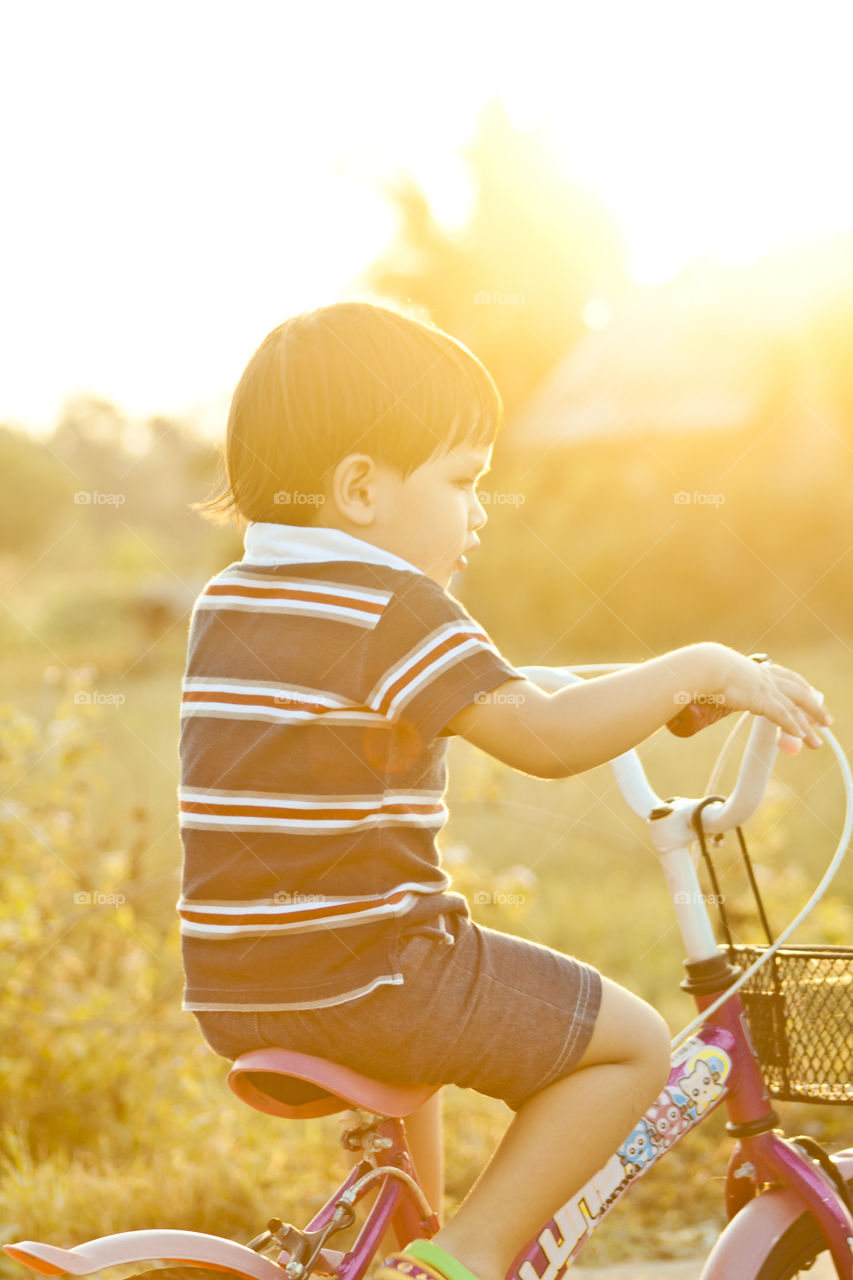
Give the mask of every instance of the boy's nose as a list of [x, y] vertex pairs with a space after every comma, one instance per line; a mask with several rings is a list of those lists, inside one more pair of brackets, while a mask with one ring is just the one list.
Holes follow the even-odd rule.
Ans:
[[487, 521], [487, 514], [479, 498], [474, 494], [474, 504], [470, 526], [473, 531], [482, 528]]

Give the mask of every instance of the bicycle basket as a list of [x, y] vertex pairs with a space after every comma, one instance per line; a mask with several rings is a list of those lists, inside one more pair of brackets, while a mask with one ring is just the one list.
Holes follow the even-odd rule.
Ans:
[[[853, 947], [795, 945], [781, 948], [740, 990], [758, 1058], [761, 1063], [770, 1095], [778, 1100], [836, 1104], [853, 1102]], [[728, 949], [731, 960], [746, 970], [767, 948], [763, 946], [733, 945]]]

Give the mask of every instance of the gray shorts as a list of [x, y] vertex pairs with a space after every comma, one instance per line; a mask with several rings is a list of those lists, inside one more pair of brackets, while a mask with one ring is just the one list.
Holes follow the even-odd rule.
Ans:
[[314, 1010], [275, 1012], [196, 1012], [205, 1039], [215, 1051], [230, 1060], [256, 1048], [280, 1046], [333, 1060], [375, 1078], [401, 1084], [454, 1084], [502, 1099], [515, 1111], [530, 1097], [574, 1069], [590, 1041], [601, 999], [601, 977], [595, 969], [543, 946], [477, 925], [463, 916], [447, 917], [452, 942], [431, 923], [419, 923], [401, 935], [399, 961], [405, 984], [382, 986], [355, 1000]]

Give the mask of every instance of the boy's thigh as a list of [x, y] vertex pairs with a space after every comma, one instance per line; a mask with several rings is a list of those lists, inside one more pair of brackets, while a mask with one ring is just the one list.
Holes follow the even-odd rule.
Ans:
[[[399, 962], [404, 984], [382, 987], [360, 999], [324, 1009], [277, 1013], [197, 1015], [205, 1035], [216, 1050], [230, 1057], [251, 1048], [276, 1044], [333, 1060], [394, 1084], [455, 1084], [503, 1099], [513, 1110], [539, 1090], [577, 1066], [592, 1037], [601, 998], [601, 979], [597, 971], [570, 957], [522, 939], [481, 927], [460, 917], [452, 924], [453, 945], [418, 930], [402, 935]], [[246, 1033], [241, 1044], [241, 1020]]]
[[530, 1097], [577, 1066], [593, 1034], [601, 998], [601, 978], [596, 970], [572, 957], [524, 939], [485, 928], [466, 920], [460, 929], [446, 986], [437, 988], [429, 1007], [435, 1023], [447, 1016], [452, 1032], [448, 1052], [441, 1066], [448, 1082], [499, 1097], [515, 1111]]

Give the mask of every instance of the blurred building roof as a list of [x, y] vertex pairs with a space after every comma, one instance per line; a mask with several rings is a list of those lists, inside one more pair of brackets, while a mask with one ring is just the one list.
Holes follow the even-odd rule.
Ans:
[[816, 308], [842, 294], [853, 299], [853, 252], [850, 235], [787, 247], [748, 268], [726, 267], [709, 259], [695, 263], [666, 285], [636, 289], [613, 304], [612, 315], [604, 327], [585, 333], [508, 425], [516, 443], [572, 440], [613, 435], [734, 428], [752, 421], [779, 386], [779, 344], [805, 330]]

